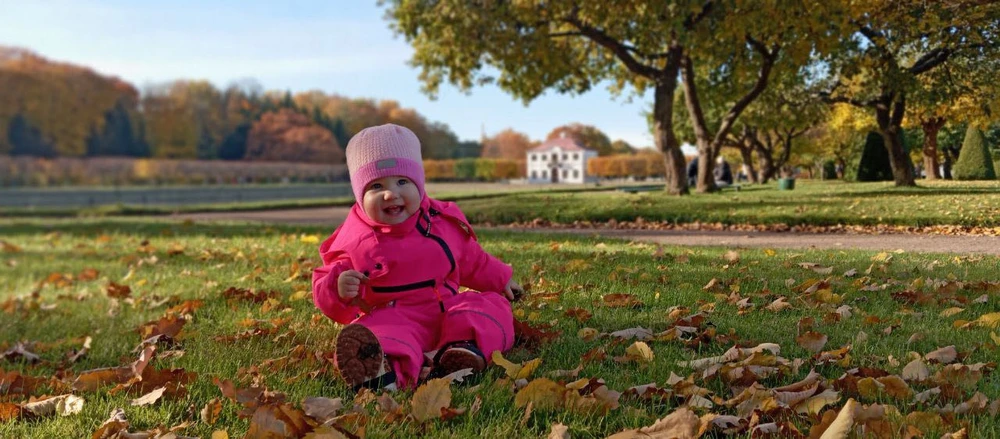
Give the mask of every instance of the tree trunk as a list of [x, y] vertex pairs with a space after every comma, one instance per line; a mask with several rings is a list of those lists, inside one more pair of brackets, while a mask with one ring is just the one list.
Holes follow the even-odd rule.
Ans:
[[916, 186], [912, 162], [904, 150], [901, 137], [902, 129], [901, 125], [905, 108], [905, 101], [902, 96], [891, 94], [885, 94], [875, 107], [876, 111], [876, 117], [879, 127], [879, 131], [884, 140], [885, 146], [888, 151], [895, 184], [896, 187], [909, 187]]
[[713, 143], [711, 139], [700, 103], [695, 82], [695, 76], [691, 59], [685, 56], [682, 60], [681, 67], [681, 77], [686, 106], [691, 119], [695, 135], [695, 141], [698, 152], [698, 173], [696, 179], [696, 192], [701, 193], [713, 192], [717, 189], [713, 173], [717, 151], [713, 151]]
[[654, 100], [654, 125], [653, 130], [655, 147], [663, 153], [665, 164], [665, 189], [668, 193], [678, 195], [685, 195], [689, 193], [685, 169], [686, 163], [677, 138], [674, 133], [673, 120], [673, 96], [676, 88], [677, 66], [675, 62], [671, 73], [669, 63], [665, 75], [658, 79], [655, 87]]
[[953, 178], [951, 172], [953, 161], [953, 159], [957, 159], [957, 154], [952, 154], [952, 149], [948, 147], [944, 147], [942, 150], [944, 159], [943, 168], [943, 178], [950, 180]]
[[737, 147], [740, 152], [743, 162], [746, 166], [746, 172], [749, 183], [753, 184], [757, 184], [759, 180], [756, 170], [753, 163], [752, 152], [752, 146], [745, 143], [745, 141], [737, 145]]
[[769, 150], [764, 147], [763, 143], [758, 140], [754, 141], [754, 145], [760, 164], [760, 175], [759, 179], [760, 183], [765, 184], [769, 182], [773, 177], [778, 169], [774, 166], [774, 161]]
[[926, 120], [921, 120], [921, 124], [924, 136], [923, 155], [923, 162], [925, 170], [925, 175], [928, 180], [935, 180], [941, 178], [938, 168], [938, 143], [937, 139], [939, 130], [944, 125], [944, 118], [937, 117]]

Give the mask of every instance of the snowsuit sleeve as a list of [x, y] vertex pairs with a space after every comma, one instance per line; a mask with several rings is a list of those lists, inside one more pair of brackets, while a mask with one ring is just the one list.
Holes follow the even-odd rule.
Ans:
[[342, 324], [350, 323], [358, 317], [361, 312], [360, 307], [349, 305], [340, 299], [337, 289], [337, 281], [341, 273], [354, 267], [345, 252], [328, 251], [335, 236], [331, 236], [321, 245], [320, 250], [324, 264], [313, 271], [313, 296], [314, 304], [328, 317]]
[[480, 245], [473, 230], [463, 213], [453, 203], [448, 203], [447, 207], [443, 209], [457, 224], [467, 232], [463, 238], [462, 249], [459, 262], [460, 270], [460, 284], [473, 290], [485, 292], [502, 292], [513, 276], [513, 268], [487, 252]]

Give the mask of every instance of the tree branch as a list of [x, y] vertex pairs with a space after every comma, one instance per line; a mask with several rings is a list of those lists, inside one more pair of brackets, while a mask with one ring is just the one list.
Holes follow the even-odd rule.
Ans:
[[618, 57], [629, 70], [636, 74], [650, 78], [654, 78], [658, 76], [659, 70], [640, 62], [631, 54], [629, 49], [623, 42], [619, 41], [608, 35], [601, 30], [591, 26], [581, 21], [574, 10], [571, 14], [567, 15], [563, 20], [579, 29], [581, 35], [582, 35], [611, 51]]
[[747, 35], [746, 40], [754, 49], [762, 55], [763, 61], [759, 71], [757, 80], [752, 89], [745, 94], [740, 100], [735, 103], [722, 119], [719, 129], [715, 136], [716, 142], [720, 141], [730, 129], [744, 109], [760, 95], [765, 89], [767, 85], [770, 73], [780, 50], [780, 46], [776, 46], [770, 50], [761, 42]]
[[934, 68], [946, 61], [954, 51], [953, 49], [939, 47], [934, 49], [920, 57], [913, 65], [906, 70], [911, 74], [918, 75]]

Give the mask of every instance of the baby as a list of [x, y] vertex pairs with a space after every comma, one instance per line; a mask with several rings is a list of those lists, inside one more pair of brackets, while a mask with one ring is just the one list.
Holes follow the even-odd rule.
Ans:
[[[433, 353], [431, 376], [442, 376], [468, 367], [477, 373], [485, 368], [493, 351], [507, 351], [514, 343], [513, 317], [510, 302], [522, 289], [512, 278], [513, 269], [482, 249], [463, 212], [453, 203], [434, 200], [426, 196], [419, 139], [407, 128], [391, 124], [365, 128], [350, 139], [346, 149], [347, 164], [356, 201], [344, 223], [320, 247], [323, 265], [313, 271], [313, 296], [316, 306], [328, 317], [345, 325], [336, 340], [336, 365], [345, 381], [354, 388], [414, 388], [419, 379], [426, 353]], [[471, 290], [459, 293], [460, 285]]]

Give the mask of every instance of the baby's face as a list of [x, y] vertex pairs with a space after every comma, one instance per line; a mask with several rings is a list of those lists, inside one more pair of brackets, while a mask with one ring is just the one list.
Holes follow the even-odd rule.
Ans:
[[362, 205], [364, 211], [370, 219], [382, 224], [393, 225], [401, 223], [419, 210], [420, 200], [419, 188], [409, 179], [402, 176], [391, 176], [374, 180], [366, 186], [363, 198]]

